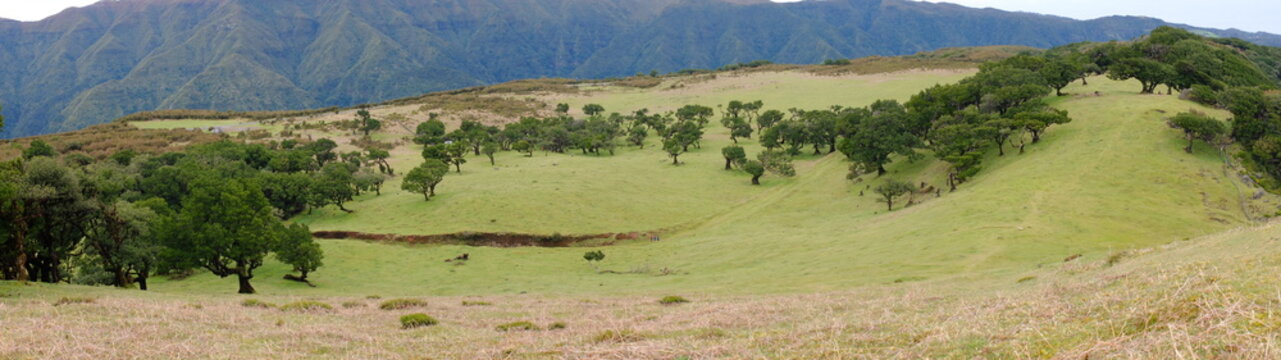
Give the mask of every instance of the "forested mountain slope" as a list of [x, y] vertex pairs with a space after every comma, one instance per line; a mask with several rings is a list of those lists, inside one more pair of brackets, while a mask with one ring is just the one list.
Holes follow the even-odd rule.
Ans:
[[[134, 112], [156, 109], [191, 108], [227, 110], [265, 110], [349, 105], [407, 96], [430, 91], [544, 76], [603, 77], [688, 68], [712, 68], [731, 63], [763, 59], [780, 62], [813, 63], [832, 58], [905, 54], [951, 46], [1010, 44], [1045, 47], [1086, 40], [1130, 39], [1166, 23], [1152, 18], [1117, 17], [1083, 21], [1040, 15], [898, 0], [839, 0], [778, 4], [761, 1], [673, 0], [340, 0], [319, 2], [300, 0], [118, 0], [66, 11], [42, 21], [29, 23], [0, 20], [0, 94], [7, 123], [0, 137], [23, 136], [82, 128]], [[1281, 44], [1281, 36], [1210, 30], [1220, 35], [1243, 37], [1264, 44]]]

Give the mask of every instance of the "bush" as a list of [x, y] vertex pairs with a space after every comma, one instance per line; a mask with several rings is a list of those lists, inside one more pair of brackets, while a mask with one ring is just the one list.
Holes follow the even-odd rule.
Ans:
[[439, 322], [432, 317], [421, 313], [415, 313], [417, 314], [404, 315], [399, 319], [403, 329], [408, 329], [420, 327], [437, 325]]
[[684, 303], [688, 303], [690, 301], [680, 296], [666, 296], [659, 300], [659, 303], [665, 305], [671, 305]]
[[89, 304], [94, 302], [96, 300], [94, 298], [82, 297], [63, 297], [53, 303], [53, 306], [58, 306], [76, 304]]
[[256, 299], [247, 299], [243, 301], [242, 300], [241, 305], [245, 307], [266, 308], [273, 308], [276, 306], [270, 303], [261, 301]]
[[629, 342], [638, 341], [643, 339], [641, 336], [630, 330], [607, 330], [592, 338], [592, 341], [596, 343], [619, 342]]
[[1186, 90], [1181, 94], [1183, 99], [1209, 106], [1216, 106], [1218, 103], [1218, 93], [1212, 88], [1205, 85], [1197, 84]]
[[550, 330], [557, 330], [564, 329], [568, 326], [563, 322], [555, 322], [550, 325], [549, 325], [547, 329]]
[[428, 304], [424, 301], [415, 299], [400, 298], [402, 299], [392, 299], [385, 301], [380, 304], [379, 308], [385, 310], [396, 310], [417, 307], [424, 307]]
[[342, 302], [342, 307], [345, 308], [359, 308], [364, 307], [367, 305], [363, 302], [357, 301], [348, 301], [343, 303]]
[[519, 322], [514, 322], [500, 325], [495, 328], [499, 331], [506, 331], [523, 330], [527, 331], [532, 330], [541, 330], [538, 326], [528, 321], [517, 321]]
[[462, 306], [491, 306], [492, 304], [491, 302], [481, 301], [462, 301]]
[[325, 303], [308, 300], [303, 300], [290, 303], [280, 306], [280, 310], [289, 311], [310, 312], [317, 311], [329, 311], [333, 309], [333, 307]]

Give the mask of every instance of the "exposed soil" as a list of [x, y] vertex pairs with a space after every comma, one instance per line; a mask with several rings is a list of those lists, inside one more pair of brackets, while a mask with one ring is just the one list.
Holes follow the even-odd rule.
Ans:
[[[424, 235], [377, 234], [347, 231], [317, 231], [312, 234], [314, 238], [329, 239], [353, 239], [392, 242], [412, 244], [462, 244], [472, 246], [511, 247], [568, 247], [580, 242], [591, 240], [629, 240], [641, 238], [644, 234], [636, 232], [626, 233], [614, 233], [579, 235], [562, 235], [558, 234], [546, 235], [510, 233], [495, 233], [465, 232], [449, 234]], [[614, 241], [608, 241], [600, 245], [612, 245]]]

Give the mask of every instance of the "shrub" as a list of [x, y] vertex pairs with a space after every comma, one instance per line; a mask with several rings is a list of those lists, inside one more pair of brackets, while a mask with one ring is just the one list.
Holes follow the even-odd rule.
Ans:
[[660, 299], [658, 303], [665, 305], [671, 305], [683, 303], [688, 303], [688, 300], [680, 296], [667, 296]]
[[402, 299], [392, 299], [385, 301], [380, 304], [379, 308], [385, 310], [396, 310], [417, 307], [424, 307], [428, 304], [424, 301], [415, 299], [400, 298]]
[[462, 301], [462, 306], [491, 306], [492, 304], [491, 302], [481, 301]]
[[557, 330], [564, 329], [568, 326], [563, 322], [555, 322], [551, 324], [550, 324], [547, 329], [550, 330]]
[[403, 329], [407, 329], [420, 327], [437, 325], [439, 322], [434, 318], [425, 314], [420, 313], [405, 315], [399, 319]]
[[272, 308], [276, 306], [270, 303], [261, 301], [256, 299], [247, 299], [243, 301], [242, 300], [241, 305], [245, 307], [268, 308]]
[[1129, 255], [1127, 251], [1119, 251], [1112, 254], [1107, 258], [1106, 262], [1106, 266], [1109, 267], [1113, 266], [1119, 263], [1126, 257]]
[[342, 307], [345, 308], [357, 308], [364, 307], [367, 305], [363, 302], [357, 301], [348, 301], [343, 303], [342, 302]]
[[280, 306], [280, 309], [286, 311], [298, 311], [302, 312], [323, 311], [328, 311], [333, 309], [333, 307], [325, 303], [308, 300], [303, 300], [290, 303]]
[[58, 306], [76, 304], [87, 304], [92, 303], [96, 300], [94, 298], [82, 297], [63, 297], [53, 303], [53, 306]]
[[500, 325], [495, 328], [499, 331], [527, 330], [541, 330], [538, 326], [528, 321], [517, 321], [519, 322], [514, 322]]
[[641, 336], [630, 330], [607, 330], [592, 338], [592, 341], [596, 343], [617, 342], [629, 342], [642, 340]]

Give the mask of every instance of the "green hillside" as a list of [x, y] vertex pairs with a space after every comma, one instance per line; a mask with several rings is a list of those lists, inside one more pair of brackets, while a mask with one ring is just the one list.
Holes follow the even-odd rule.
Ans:
[[[367, 196], [348, 205], [355, 213], [323, 210], [299, 219], [316, 229], [416, 234], [464, 231], [499, 231], [571, 234], [660, 230], [662, 241], [625, 241], [602, 248], [608, 256], [602, 267], [629, 274], [598, 275], [580, 258], [585, 248], [495, 248], [452, 246], [405, 246], [342, 240], [324, 240], [327, 267], [313, 276], [319, 287], [265, 280], [258, 286], [266, 293], [348, 295], [374, 294], [443, 295], [534, 293], [547, 294], [649, 294], [666, 291], [705, 293], [763, 293], [827, 290], [905, 281], [963, 278], [1012, 277], [1074, 254], [1100, 255], [1200, 236], [1247, 224], [1246, 208], [1252, 217], [1262, 216], [1267, 200], [1242, 202], [1255, 191], [1229, 174], [1218, 151], [1198, 145], [1195, 155], [1182, 153], [1183, 139], [1163, 121], [1174, 113], [1196, 108], [1224, 118], [1227, 114], [1169, 96], [1137, 94], [1138, 84], [1097, 79], [1088, 86], [1072, 85], [1053, 104], [1072, 113], [1075, 121], [1050, 131], [1042, 143], [1028, 146], [1025, 155], [989, 156], [987, 171], [956, 192], [937, 198], [920, 194], [915, 206], [887, 214], [867, 188], [881, 181], [870, 175], [855, 185], [844, 179], [846, 164], [838, 155], [802, 158], [796, 179], [766, 178], [766, 187], [751, 187], [743, 173], [720, 171], [723, 161], [716, 150], [730, 142], [723, 134], [710, 136], [703, 149], [689, 155], [684, 166], [675, 167], [657, 150], [626, 149], [614, 158], [537, 153], [533, 159], [511, 153], [499, 158], [498, 168], [472, 163], [442, 184], [441, 196], [429, 202], [399, 190], [387, 190], [380, 196]], [[933, 159], [895, 162], [889, 176], [942, 186], [942, 165]], [[162, 292], [226, 293], [228, 281], [200, 274], [192, 279], [155, 285]], [[262, 278], [277, 278], [289, 269], [275, 264], [262, 270]], [[442, 262], [464, 252], [472, 256], [465, 266]], [[589, 192], [613, 189], [606, 198], [587, 197]]]
[[[794, 179], [767, 178], [764, 188], [749, 187], [743, 174], [723, 174], [710, 151], [728, 140], [715, 136], [682, 167], [670, 167], [655, 150], [626, 149], [614, 159], [569, 155], [499, 158], [504, 170], [472, 165], [450, 181], [471, 183], [529, 168], [528, 177], [560, 178], [540, 167], [558, 158], [557, 171], [624, 170], [629, 167], [692, 172], [687, 181], [719, 182], [740, 200], [732, 205], [687, 210], [709, 213], [654, 242], [635, 241], [599, 248], [493, 248], [432, 245], [410, 246], [323, 239], [327, 266], [312, 276], [317, 288], [277, 279], [288, 269], [272, 262], [259, 272], [257, 297], [230, 296], [232, 282], [207, 275], [155, 283], [151, 292], [82, 286], [0, 283], [0, 324], [40, 322], [43, 326], [0, 339], [1, 356], [21, 358], [71, 357], [85, 352], [100, 356], [195, 357], [566, 358], [855, 358], [860, 357], [995, 358], [1170, 357], [1271, 357], [1280, 322], [1270, 307], [1279, 289], [1269, 275], [1277, 272], [1276, 224], [1250, 225], [1274, 200], [1245, 201], [1255, 190], [1237, 181], [1215, 150], [1198, 144], [1193, 155], [1182, 153], [1182, 137], [1163, 122], [1172, 113], [1200, 107], [1172, 96], [1137, 94], [1138, 84], [1091, 78], [1090, 86], [1072, 85], [1054, 105], [1073, 112], [1074, 122], [1055, 128], [1024, 154], [988, 158], [986, 171], [953, 193], [892, 212], [857, 191], [876, 179], [853, 185], [844, 179], [844, 162], [836, 156], [803, 158]], [[364, 198], [351, 204], [360, 222], [321, 212], [303, 219], [340, 224], [405, 220], [369, 215], [380, 201], [414, 196], [390, 191], [375, 199]], [[937, 183], [943, 171], [934, 159], [896, 162], [889, 176]], [[531, 185], [518, 191], [469, 195], [520, 204], [556, 191]], [[647, 273], [598, 275], [580, 257], [588, 249], [602, 249], [608, 256], [600, 267], [624, 272], [648, 266]], [[246, 298], [277, 305], [306, 300], [328, 304], [333, 310], [294, 311], [244, 305]], [[441, 320], [441, 325], [401, 331], [397, 318], [409, 312], [425, 312]], [[136, 346], [86, 349], [96, 339], [78, 345], [59, 342], [62, 336], [94, 339], [105, 333]], [[426, 306], [390, 311], [377, 309], [382, 302], [404, 296], [426, 300]], [[468, 204], [443, 193], [426, 206], [448, 207]], [[498, 326], [528, 320], [537, 330], [499, 332]], [[656, 299], [679, 294], [692, 303], [664, 307]], [[168, 346], [176, 339], [202, 338], [200, 347]], [[640, 182], [634, 186], [676, 191], [666, 182]], [[472, 258], [464, 265], [442, 262], [466, 251]], [[563, 180], [582, 186], [595, 178], [584, 176]], [[582, 209], [567, 205], [559, 210], [571, 214]], [[1224, 112], [1200, 108], [1219, 118]], [[206, 336], [215, 327], [221, 336]]]

